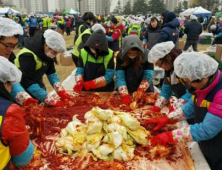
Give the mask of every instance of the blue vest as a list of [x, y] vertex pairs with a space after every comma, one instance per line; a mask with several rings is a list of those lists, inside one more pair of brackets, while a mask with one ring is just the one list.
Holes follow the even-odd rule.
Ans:
[[[222, 131], [220, 131], [216, 136], [211, 139], [199, 142], [198, 145], [199, 143], [200, 148], [206, 159], [212, 170], [221, 170], [222, 168]], [[195, 99], [194, 97], [194, 101], [195, 107], [194, 109], [195, 113], [195, 118], [194, 116], [195, 123], [199, 123], [203, 121], [208, 111], [208, 108], [205, 106], [197, 106], [195, 103]], [[221, 75], [217, 85], [216, 85], [210, 93], [206, 96], [204, 100], [211, 102], [213, 101], [214, 97], [218, 91], [222, 90], [222, 75]]]

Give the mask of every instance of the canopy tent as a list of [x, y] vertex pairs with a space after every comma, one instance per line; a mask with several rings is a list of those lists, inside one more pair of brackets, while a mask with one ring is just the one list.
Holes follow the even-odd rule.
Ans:
[[201, 17], [206, 17], [206, 16], [210, 17], [211, 16], [211, 12], [207, 10], [200, 6], [199, 7], [191, 8], [188, 9], [181, 13], [179, 14], [182, 16], [187, 16], [192, 15], [192, 14], [197, 16], [198, 17], [203, 16]]
[[64, 11], [63, 14], [67, 14], [78, 15], [80, 13], [76, 11], [71, 8], [71, 9]]
[[21, 13], [11, 8], [0, 8], [0, 15], [4, 15], [5, 13], [12, 14], [17, 13], [15, 14], [19, 14]]

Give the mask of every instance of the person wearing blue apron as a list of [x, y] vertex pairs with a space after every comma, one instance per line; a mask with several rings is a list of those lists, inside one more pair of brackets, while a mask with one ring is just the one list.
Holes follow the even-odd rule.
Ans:
[[150, 50], [148, 57], [148, 61], [165, 70], [165, 74], [164, 81], [163, 83], [161, 92], [153, 107], [150, 109], [153, 111], [159, 112], [168, 102], [168, 101], [172, 95], [175, 96], [180, 99], [179, 103], [176, 104], [177, 107], [184, 104], [190, 100], [191, 96], [191, 95], [188, 90], [189, 87], [186, 82], [182, 79], [177, 76], [176, 77], [174, 66], [173, 67], [174, 61], [182, 52], [181, 50], [175, 48], [175, 44], [171, 41], [167, 41], [169, 42], [165, 42], [157, 44]]
[[85, 44], [83, 49], [81, 49], [78, 65], [75, 77], [76, 84], [73, 88], [74, 92], [81, 93], [82, 89], [89, 91], [97, 91], [101, 92], [110, 91], [114, 91], [114, 79], [113, 81], [114, 73], [114, 57], [113, 52], [112, 50], [108, 48], [108, 44], [104, 33], [101, 29], [99, 30], [92, 33], [92, 34]]
[[12, 88], [12, 83], [18, 83], [21, 79], [21, 73], [18, 68], [7, 59], [1, 56], [0, 57], [0, 114], [0, 170], [9, 170], [10, 161], [17, 167], [21, 167], [27, 165], [31, 159], [34, 151], [34, 147], [29, 137], [28, 131], [26, 128], [24, 119], [22, 114], [22, 110], [20, 106], [14, 103], [11, 96], [10, 97], [10, 92]]
[[138, 37], [139, 36], [133, 35], [129, 35], [124, 38], [123, 42], [123, 46], [122, 50], [118, 53], [117, 57], [116, 74], [116, 81], [117, 87], [122, 99], [122, 103], [125, 104], [129, 104], [132, 102], [129, 94], [134, 93], [133, 97], [134, 95], [133, 101], [137, 102], [142, 99], [143, 95], [144, 97], [145, 92], [152, 92], [154, 91], [152, 82], [153, 76], [153, 64], [148, 62], [147, 56], [148, 54], [148, 50], [143, 48], [142, 43]]
[[151, 139], [151, 143], [155, 146], [157, 143], [162, 144], [170, 143], [175, 144], [179, 142], [187, 142], [194, 141], [198, 142], [199, 146], [209, 165], [212, 170], [222, 170], [222, 149], [221, 145], [222, 141], [222, 74], [220, 70], [218, 70], [218, 63], [213, 59], [207, 55], [195, 52], [190, 53], [183, 53], [175, 60], [174, 64], [176, 75], [186, 80], [191, 86], [192, 99], [176, 111], [170, 113], [166, 116], [158, 119], [150, 119], [145, 122], [145, 126], [151, 123], [156, 123], [157, 125], [153, 130], [158, 130], [159, 129], [168, 123], [172, 121], [177, 122], [189, 118], [194, 118], [195, 123], [192, 125], [188, 125], [181, 128], [159, 134]]

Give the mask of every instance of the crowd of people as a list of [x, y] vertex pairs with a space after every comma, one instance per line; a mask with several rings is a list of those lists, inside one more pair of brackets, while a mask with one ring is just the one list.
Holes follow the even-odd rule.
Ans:
[[[145, 93], [154, 91], [153, 80], [154, 65], [165, 70], [165, 75], [160, 94], [154, 105], [149, 109], [157, 113], [168, 103], [171, 96], [175, 96], [179, 99], [172, 105], [169, 113], [158, 119], [149, 119], [144, 122], [144, 126], [155, 123], [154, 131], [158, 130], [166, 124], [188, 119], [189, 124], [185, 127], [153, 136], [151, 140], [151, 145], [162, 144], [195, 141], [199, 143], [200, 148], [211, 168], [217, 170], [222, 169], [221, 143], [222, 139], [222, 75], [215, 60], [205, 54], [194, 52], [184, 52], [178, 48], [179, 36], [182, 30], [188, 35], [184, 51], [192, 45], [194, 50], [197, 51], [197, 44], [198, 38], [202, 31], [202, 26], [195, 15], [191, 15], [189, 21], [185, 22], [183, 29], [175, 13], [167, 10], [160, 17], [150, 16], [111, 16], [104, 18], [98, 18], [91, 12], [86, 12], [80, 19], [75, 22], [76, 28], [76, 33], [72, 55], [76, 67], [74, 92], [79, 94], [83, 91], [111, 92], [116, 90], [120, 94], [122, 103], [126, 105], [142, 100]], [[66, 51], [65, 41], [62, 35], [54, 30], [48, 29], [51, 22], [57, 22], [57, 29], [72, 28], [73, 17], [59, 17], [50, 18], [46, 15], [40, 20], [33, 15], [25, 19], [21, 18], [16, 21], [12, 18], [0, 18], [0, 101], [1, 105], [0, 114], [0, 140], [0, 157], [4, 158], [0, 163], [0, 169], [6, 168], [11, 160], [17, 166], [25, 166], [30, 160], [33, 153], [33, 145], [29, 138], [21, 112], [20, 106], [28, 106], [45, 102], [48, 106], [55, 107], [63, 106], [64, 101], [71, 98], [62, 85], [56, 72], [55, 64], [57, 64], [56, 55]], [[52, 94], [48, 94], [42, 79], [45, 74], [58, 95], [60, 99], [55, 99]], [[216, 22], [209, 27], [215, 36], [215, 41], [222, 36], [221, 30]], [[26, 22], [29, 28], [29, 37], [20, 41], [20, 36], [24, 36], [24, 27], [21, 21]], [[23, 47], [18, 54], [14, 55], [13, 50], [20, 42]], [[43, 25], [37, 32], [38, 24]], [[66, 29], [68, 36], [71, 31]]]

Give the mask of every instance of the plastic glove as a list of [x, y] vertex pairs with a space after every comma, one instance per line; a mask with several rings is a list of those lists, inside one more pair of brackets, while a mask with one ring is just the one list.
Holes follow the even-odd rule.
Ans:
[[53, 105], [50, 106], [59, 107], [66, 106], [68, 104], [62, 101], [55, 101], [57, 102]]
[[47, 105], [57, 107], [65, 106], [66, 102], [64, 102], [60, 100], [56, 99], [59, 97], [57, 96], [56, 98], [56, 94], [48, 94], [46, 97], [45, 102]]
[[129, 95], [126, 95], [122, 96], [121, 100], [123, 104], [128, 105], [132, 102], [130, 96]]
[[85, 90], [95, 89], [96, 87], [96, 83], [95, 82], [97, 81], [92, 80], [90, 81], [84, 82], [84, 86]]
[[168, 116], [164, 116], [164, 117], [156, 119], [149, 119], [145, 121], [144, 120], [144, 125], [147, 126], [149, 124], [153, 123], [157, 124], [153, 129], [153, 131], [156, 131], [160, 129], [164, 126], [169, 123], [169, 119]]
[[34, 104], [38, 104], [39, 102], [39, 101], [33, 98], [29, 98], [23, 101], [23, 106], [29, 106]]
[[158, 144], [166, 146], [167, 143], [175, 144], [175, 142], [173, 138], [172, 131], [168, 131], [170, 132], [165, 132], [157, 135], [151, 138], [151, 143], [154, 147], [155, 146]]
[[170, 107], [169, 112], [175, 111], [175, 110], [179, 109], [182, 105], [186, 104], [186, 101], [182, 99], [177, 99], [177, 98], [173, 96], [173, 97], [170, 98]]
[[138, 102], [139, 101], [144, 97], [145, 93], [143, 90], [139, 90], [139, 88], [137, 91], [133, 93], [133, 101]]
[[76, 92], [80, 94], [82, 90], [83, 86], [83, 81], [81, 80], [77, 82], [73, 88], [74, 92]]
[[70, 99], [71, 99], [70, 95], [64, 90], [63, 90], [56, 93], [60, 96], [61, 100]]

